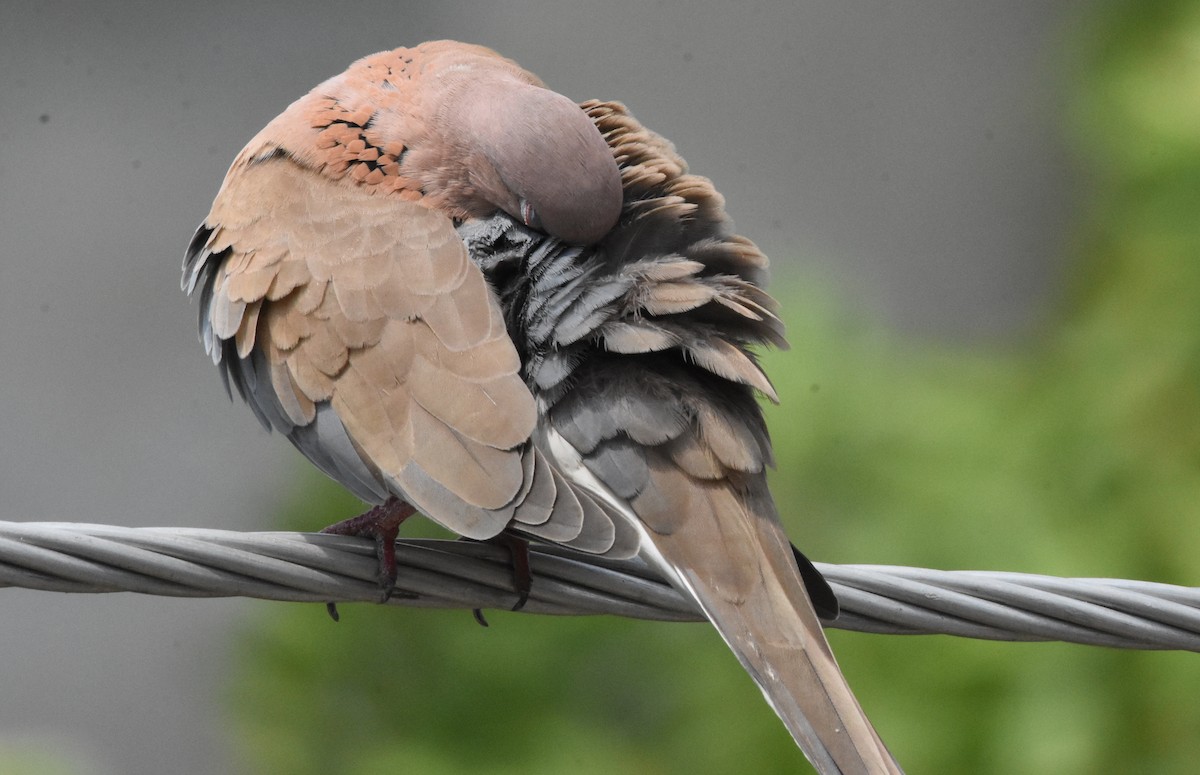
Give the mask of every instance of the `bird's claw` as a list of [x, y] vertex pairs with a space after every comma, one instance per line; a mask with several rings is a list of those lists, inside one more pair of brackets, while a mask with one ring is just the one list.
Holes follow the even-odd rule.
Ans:
[[[487, 540], [487, 542], [503, 547], [509, 551], [514, 591], [518, 598], [510, 610], [515, 612], [523, 609], [531, 594], [533, 580], [530, 560], [529, 541], [508, 533], [502, 533]], [[481, 626], [488, 627], [489, 625], [481, 609], [472, 609], [474, 618]]]
[[[396, 587], [398, 572], [395, 544], [401, 524], [416, 512], [410, 504], [393, 497], [383, 504], [374, 507], [363, 514], [326, 527], [320, 532], [329, 534], [370, 537], [375, 540], [378, 563], [377, 581], [380, 588], [379, 603], [385, 603], [397, 594]], [[327, 604], [328, 613], [334, 621], [340, 620], [336, 605], [331, 602]]]

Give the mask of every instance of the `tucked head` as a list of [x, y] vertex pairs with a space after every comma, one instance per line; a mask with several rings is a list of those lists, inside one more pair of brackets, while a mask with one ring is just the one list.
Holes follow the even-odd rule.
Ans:
[[426, 204], [456, 218], [481, 217], [500, 209], [528, 225], [567, 242], [583, 244], [599, 241], [618, 222], [623, 196], [620, 173], [609, 146], [585, 112], [568, 98], [544, 88], [537, 77], [487, 48], [450, 41], [437, 41], [364, 57], [346, 71], [320, 85], [269, 124], [243, 151], [243, 159], [264, 158], [281, 149], [303, 164], [389, 192], [419, 196]]
[[475, 162], [491, 164], [501, 185], [488, 184], [485, 175], [480, 176], [481, 187], [491, 202], [526, 224], [572, 244], [599, 241], [617, 222], [622, 202], [621, 177], [611, 150], [589, 117], [570, 99], [546, 89], [505, 78], [474, 81], [452, 95], [444, 116], [468, 146], [475, 145], [485, 158]]

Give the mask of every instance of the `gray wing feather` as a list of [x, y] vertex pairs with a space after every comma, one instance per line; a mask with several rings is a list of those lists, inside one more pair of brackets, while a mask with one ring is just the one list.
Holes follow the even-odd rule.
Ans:
[[516, 521], [525, 525], [536, 526], [545, 523], [553, 515], [557, 496], [557, 489], [547, 458], [536, 447], [532, 446], [525, 457], [533, 463], [530, 486], [514, 516]]
[[330, 463], [333, 470], [326, 473], [348, 488], [358, 497], [367, 503], [383, 503], [390, 495], [385, 485], [365, 464], [355, 448], [341, 420], [328, 402], [321, 402], [316, 405], [316, 416], [311, 424], [298, 427], [288, 436], [299, 450], [311, 458], [308, 450], [312, 448], [319, 451]]
[[586, 457], [586, 466], [618, 496], [627, 500], [631, 499], [643, 490], [648, 480], [649, 473], [644, 452], [641, 446], [627, 438], [619, 438], [606, 441]]

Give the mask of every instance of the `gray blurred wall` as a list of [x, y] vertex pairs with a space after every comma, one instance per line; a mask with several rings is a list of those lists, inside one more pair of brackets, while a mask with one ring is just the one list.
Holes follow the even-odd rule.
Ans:
[[[1054, 291], [1058, 260], [1076, 196], [1058, 136], [1063, 80], [1061, 45], [1081, 2], [643, 2], [300, 2], [4, 3], [0, 14], [0, 519], [265, 528], [293, 473], [306, 470], [287, 445], [260, 432], [242, 407], [230, 407], [194, 336], [194, 310], [177, 290], [180, 254], [241, 144], [291, 100], [365, 53], [442, 36], [483, 43], [513, 57], [571, 98], [620, 98], [647, 124], [674, 140], [696, 171], [717, 181], [739, 226], [773, 256], [777, 276], [807, 271], [840, 285], [853, 308], [920, 335], [965, 339], [1009, 336], [1030, 321]], [[37, 740], [107, 773], [225, 772], [229, 764], [219, 701], [230, 629], [259, 609], [244, 601], [179, 601], [119, 596], [76, 598], [5, 589], [0, 595], [0, 747]]]

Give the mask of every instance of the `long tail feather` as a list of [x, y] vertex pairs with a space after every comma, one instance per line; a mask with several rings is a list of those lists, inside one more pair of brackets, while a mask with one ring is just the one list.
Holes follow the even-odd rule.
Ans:
[[879, 737], [843, 677], [793, 563], [791, 547], [775, 519], [746, 515], [748, 531], [731, 536], [725, 528], [725, 540], [749, 539], [751, 545], [731, 553], [735, 558], [757, 563], [751, 584], [735, 588], [710, 572], [713, 547], [701, 530], [687, 530], [687, 522], [670, 535], [651, 535], [661, 563], [665, 563], [686, 592], [695, 598], [819, 773], [898, 773], [903, 772]]

